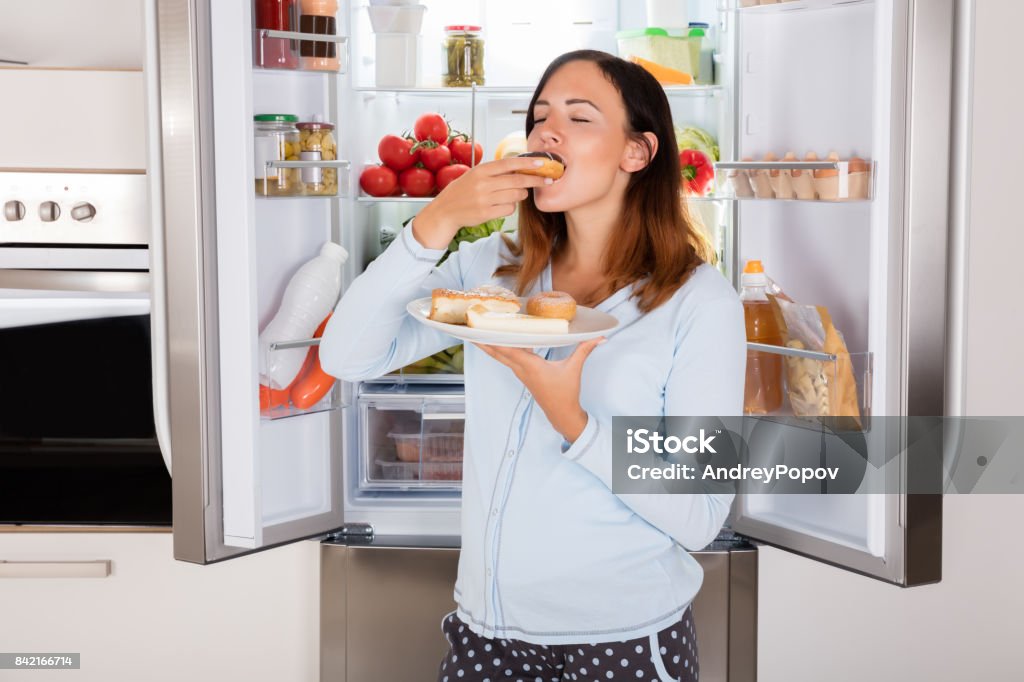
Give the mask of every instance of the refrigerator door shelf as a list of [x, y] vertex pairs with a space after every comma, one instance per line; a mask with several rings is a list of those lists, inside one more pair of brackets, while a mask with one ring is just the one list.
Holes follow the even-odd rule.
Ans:
[[851, 170], [851, 161], [755, 161], [719, 162], [715, 164], [716, 175], [722, 195], [741, 200], [808, 201], [831, 202], [859, 202], [870, 201], [873, 196], [873, 182], [877, 174], [876, 164]]
[[[861, 431], [868, 431], [870, 427], [873, 356], [872, 352], [833, 354], [759, 343], [748, 343], [748, 368], [753, 359], [763, 358], [767, 355], [780, 356], [781, 383], [785, 387], [782, 408], [766, 416], [809, 418], [813, 429], [821, 428], [817, 421], [820, 418], [845, 422]], [[799, 419], [789, 419], [788, 423], [799, 424]]]
[[[348, 37], [344, 36], [261, 29], [254, 29], [253, 58], [254, 68], [269, 71], [339, 74], [347, 74], [349, 62]], [[320, 63], [326, 68], [317, 68], [298, 55], [298, 41], [312, 42], [319, 48], [333, 42], [337, 61], [323, 59]]]

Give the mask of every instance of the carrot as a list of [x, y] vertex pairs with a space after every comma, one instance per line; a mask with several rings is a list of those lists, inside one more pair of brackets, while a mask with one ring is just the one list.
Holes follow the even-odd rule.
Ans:
[[663, 85], [689, 85], [693, 83], [693, 79], [690, 74], [667, 67], [639, 57], [633, 56], [630, 60], [642, 67], [649, 72]]

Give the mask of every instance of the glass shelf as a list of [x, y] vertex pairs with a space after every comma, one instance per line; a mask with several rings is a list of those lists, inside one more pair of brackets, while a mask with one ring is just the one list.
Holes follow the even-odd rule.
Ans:
[[259, 200], [292, 200], [296, 199], [307, 200], [325, 199], [334, 200], [348, 198], [347, 195], [341, 194], [333, 194], [289, 195], [275, 196], [273, 195], [267, 196], [260, 194], [256, 194], [256, 198]]
[[743, 14], [782, 13], [809, 10], [821, 10], [845, 8], [851, 6], [873, 4], [874, 0], [773, 0], [721, 0], [718, 4], [718, 10], [728, 12], [739, 12]]
[[350, 167], [351, 163], [346, 160], [302, 160], [298, 161], [276, 160], [269, 160], [265, 163], [267, 168], [329, 168], [346, 169]]
[[413, 204], [428, 203], [434, 199], [434, 196], [428, 197], [411, 197], [405, 196], [383, 197], [376, 197], [365, 195], [359, 195], [356, 202], [363, 203], [409, 203]]
[[[384, 94], [404, 94], [424, 96], [463, 96], [475, 92], [482, 96], [494, 95], [498, 96], [505, 95], [532, 95], [535, 89], [534, 85], [522, 86], [493, 86], [465, 87], [452, 87], [430, 86], [397, 88], [379, 87], [355, 87], [352, 91], [366, 95], [377, 93]], [[664, 91], [668, 97], [715, 97], [725, 93], [725, 87], [713, 85], [693, 85], [691, 86], [665, 86]]]

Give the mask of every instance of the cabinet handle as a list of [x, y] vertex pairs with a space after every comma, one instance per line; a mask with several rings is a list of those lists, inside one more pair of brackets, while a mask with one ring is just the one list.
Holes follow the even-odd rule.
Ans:
[[0, 560], [0, 578], [104, 578], [110, 576], [112, 560], [76, 561], [12, 561]]

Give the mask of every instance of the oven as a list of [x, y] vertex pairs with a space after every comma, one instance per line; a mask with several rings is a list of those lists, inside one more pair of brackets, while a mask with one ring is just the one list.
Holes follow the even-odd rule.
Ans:
[[171, 526], [171, 481], [155, 423], [152, 348], [148, 236], [149, 228], [146, 176], [142, 173], [0, 172], [0, 396], [0, 524], [79, 526]]

